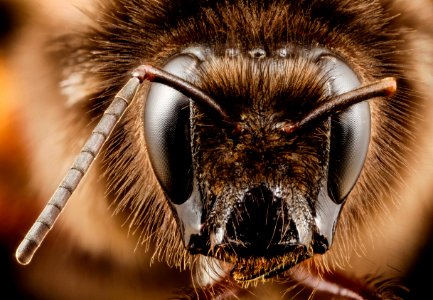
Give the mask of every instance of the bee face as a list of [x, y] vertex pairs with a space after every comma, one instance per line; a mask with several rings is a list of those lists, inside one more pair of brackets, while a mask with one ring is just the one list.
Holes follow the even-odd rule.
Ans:
[[[204, 78], [213, 78], [206, 81], [206, 92], [211, 93], [215, 99], [223, 99], [222, 104], [240, 123], [234, 130], [221, 128], [197, 109], [193, 111], [193, 153], [194, 169], [197, 174], [198, 190], [204, 205], [204, 221], [201, 234], [195, 235], [191, 245], [206, 253], [210, 250], [215, 253], [221, 248], [230, 253], [245, 257], [277, 256], [289, 252], [294, 248], [305, 247], [305, 252], [311, 251], [319, 234], [314, 224], [314, 204], [318, 196], [326, 172], [329, 153], [329, 125], [326, 121], [302, 136], [288, 136], [279, 125], [294, 120], [323, 98], [326, 86], [321, 82], [322, 76], [314, 65], [302, 62], [295, 66], [292, 60], [263, 59], [259, 61], [248, 58], [241, 58], [228, 61], [223, 59], [206, 68]], [[302, 76], [309, 77], [311, 86], [304, 86], [297, 89], [292, 88], [295, 80], [303, 81]], [[200, 243], [204, 235], [208, 241]], [[328, 246], [323, 244], [316, 248]]]
[[[250, 50], [245, 54], [229, 48], [219, 57], [213, 49], [192, 47], [173, 57], [165, 66], [164, 70], [193, 81], [205, 93], [215, 99], [237, 124], [230, 126], [212, 116], [180, 92], [160, 84], [153, 84], [149, 90], [144, 115], [144, 130], [149, 156], [156, 174], [176, 217], [184, 243], [190, 253], [208, 255], [234, 263], [239, 270], [234, 270], [235, 278], [241, 280], [274, 275], [315, 254], [323, 254], [331, 245], [338, 216], [345, 199], [356, 182], [363, 166], [368, 148], [370, 133], [370, 111], [368, 103], [359, 103], [344, 113], [339, 113], [307, 128], [294, 136], [288, 129], [289, 124], [294, 124], [319, 105], [327, 102], [331, 97], [356, 88], [360, 83], [353, 71], [341, 60], [323, 49], [300, 50], [293, 47], [272, 51], [276, 54], [266, 58], [266, 51]], [[257, 265], [257, 270], [244, 271], [245, 260], [251, 260], [247, 264]], [[266, 261], [265, 266], [253, 262], [260, 259]]]

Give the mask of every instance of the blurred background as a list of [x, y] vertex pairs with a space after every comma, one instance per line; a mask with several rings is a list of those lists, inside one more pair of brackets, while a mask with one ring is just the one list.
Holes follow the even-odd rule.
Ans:
[[[85, 1], [0, 0], [0, 270], [3, 278], [0, 282], [0, 292], [8, 297], [1, 299], [43, 299], [34, 292], [38, 287], [28, 281], [39, 267], [23, 267], [17, 264], [14, 257], [16, 247], [39, 213], [44, 201], [31, 183], [31, 167], [32, 145], [27, 142], [24, 128], [29, 126], [25, 112], [29, 109], [28, 105], [29, 101], [22, 101], [23, 91], [28, 85], [38, 85], [38, 73], [32, 82], [22, 80], [20, 73], [26, 65], [16, 61], [22, 61], [22, 56], [31, 55], [33, 48], [24, 48], [28, 52], [24, 54], [22, 44], [33, 38], [48, 39], [53, 33], [50, 28], [65, 28], [72, 25], [79, 19], [80, 13], [73, 5], [82, 5]], [[428, 127], [418, 154], [418, 159], [414, 166], [414, 170], [406, 180], [408, 187], [400, 195], [404, 202], [396, 213], [395, 219], [401, 222], [387, 224], [386, 235], [392, 242], [388, 244], [377, 243], [375, 250], [379, 253], [392, 253], [389, 265], [411, 290], [410, 299], [427, 299], [420, 296], [430, 294], [431, 276], [429, 272], [433, 269], [433, 229], [432, 225], [433, 179], [433, 146], [428, 141], [433, 140], [432, 129]], [[162, 265], [157, 265], [159, 275], [153, 278], [152, 273], [140, 276], [144, 280], [148, 280], [159, 292], [164, 291], [168, 294], [167, 285], [168, 279], [176, 273], [174, 280], [178, 280], [178, 286], [188, 282], [189, 272], [179, 274]], [[40, 288], [50, 288], [56, 285], [57, 278], [47, 278], [47, 287]], [[432, 113], [428, 112], [424, 118], [430, 118]], [[432, 69], [426, 78], [431, 79]], [[374, 264], [376, 260], [372, 259], [368, 264]], [[36, 106], [38, 99], [33, 99]], [[395, 3], [405, 3], [403, 0]], [[174, 288], [177, 284], [168, 286]]]
[[0, 0], [0, 271], [4, 280], [0, 281], [0, 288], [9, 299], [31, 299], [31, 295], [27, 294], [20, 283], [18, 269], [13, 257], [13, 250], [19, 241], [21, 233], [31, 223], [31, 219], [38, 215], [32, 203], [36, 203], [35, 195], [27, 188], [29, 180], [27, 158], [28, 152], [23, 141], [21, 127], [23, 121], [20, 117], [21, 110], [16, 91], [19, 84], [12, 78], [14, 74], [8, 62], [15, 39], [25, 24], [25, 20], [22, 18], [25, 5], [19, 1], [8, 1]]

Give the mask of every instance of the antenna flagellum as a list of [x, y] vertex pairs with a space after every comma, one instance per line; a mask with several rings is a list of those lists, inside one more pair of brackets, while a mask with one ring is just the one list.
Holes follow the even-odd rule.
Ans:
[[134, 97], [142, 80], [134, 72], [132, 77], [123, 88], [119, 91], [110, 105], [104, 113], [101, 119], [95, 128], [64, 178], [37, 219], [16, 250], [16, 258], [18, 262], [24, 265], [28, 264], [46, 236], [51, 229], [73, 193], [84, 176], [99, 153], [128, 106]]

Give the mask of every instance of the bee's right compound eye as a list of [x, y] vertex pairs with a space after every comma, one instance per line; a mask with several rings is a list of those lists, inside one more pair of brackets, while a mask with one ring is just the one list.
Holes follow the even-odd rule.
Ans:
[[[166, 85], [158, 83], [152, 83], [147, 98], [144, 111], [144, 133], [148, 155], [156, 176], [167, 197], [175, 204], [183, 204], [191, 195], [193, 188], [193, 176], [190, 135], [190, 99], [180, 92]], [[186, 53], [175, 56], [162, 69], [187, 81], [193, 81], [194, 77], [194, 71], [200, 62], [199, 58], [195, 55], [191, 53]]]

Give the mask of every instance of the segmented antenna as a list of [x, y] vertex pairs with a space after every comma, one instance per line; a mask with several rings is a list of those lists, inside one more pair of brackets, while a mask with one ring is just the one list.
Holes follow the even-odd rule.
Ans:
[[16, 258], [18, 262], [24, 265], [28, 264], [46, 236], [53, 226], [68, 200], [77, 187], [79, 183], [86, 173], [100, 151], [105, 142], [109, 137], [119, 120], [134, 97], [140, 84], [145, 76], [138, 70], [133, 72], [132, 77], [123, 88], [119, 91], [110, 105], [104, 113], [101, 119], [92, 132], [70, 169], [31, 228], [26, 235], [16, 251]]
[[48, 233], [51, 229], [71, 196], [99, 153], [128, 106], [134, 97], [140, 84], [145, 80], [165, 84], [181, 92], [191, 99], [199, 105], [221, 120], [228, 121], [228, 116], [215, 101], [199, 89], [183, 79], [152, 66], [146, 65], [141, 65], [132, 72], [132, 77], [124, 87], [118, 92], [113, 101], [104, 113], [101, 119], [98, 123], [68, 172], [31, 228], [26, 235], [16, 251], [16, 258], [18, 262], [24, 265], [28, 264]]

